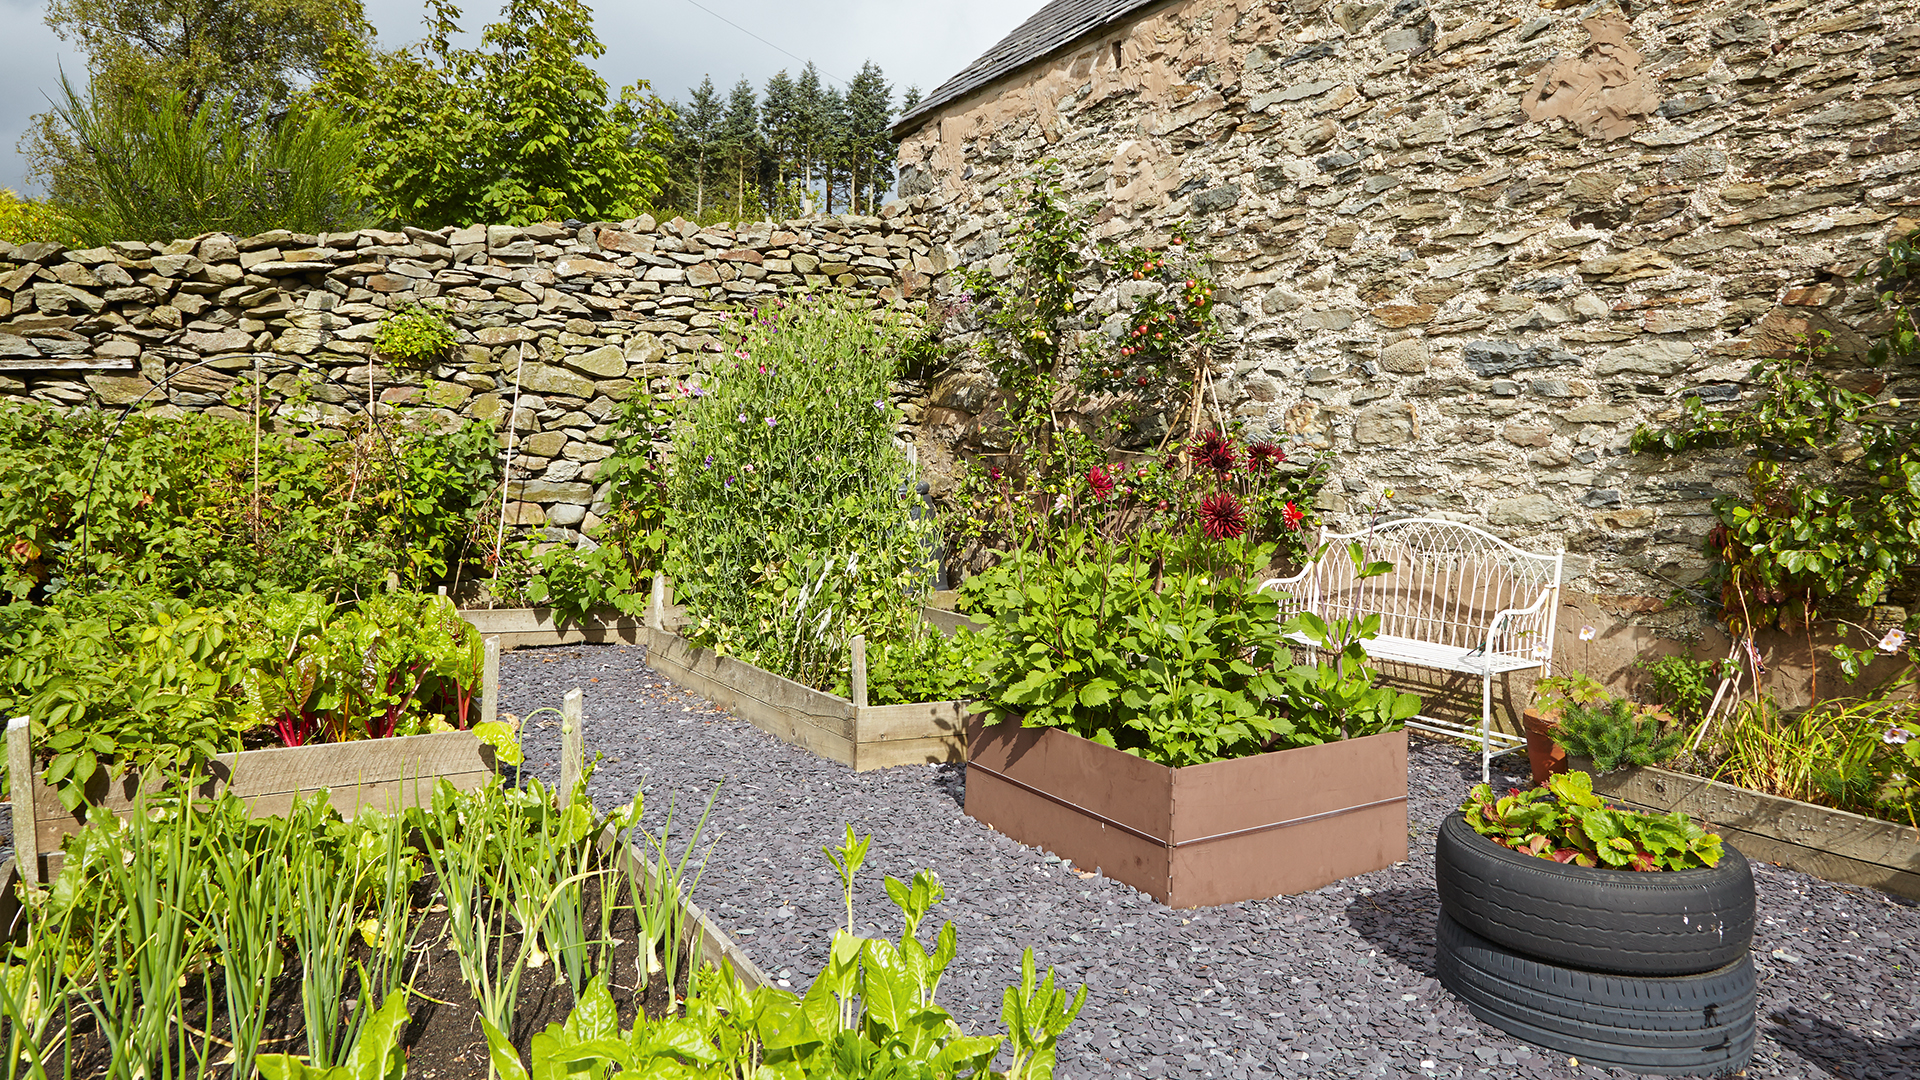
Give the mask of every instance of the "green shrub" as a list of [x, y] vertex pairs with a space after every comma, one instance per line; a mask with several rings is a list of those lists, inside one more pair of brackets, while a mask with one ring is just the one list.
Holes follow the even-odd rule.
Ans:
[[62, 212], [72, 217], [77, 231], [91, 244], [120, 240], [164, 241], [218, 231], [244, 237], [280, 228], [302, 233], [350, 231], [372, 223], [351, 191], [360, 134], [331, 111], [309, 103], [276, 116], [245, 116], [231, 100], [210, 100], [195, 107], [184, 90], [158, 97], [97, 95], [77, 90], [63, 77], [56, 111], [79, 155], [61, 178]]
[[45, 203], [21, 198], [11, 189], [0, 188], [0, 240], [16, 244], [44, 241], [51, 241], [71, 246], [83, 242], [73, 222], [54, 208]]
[[825, 689], [847, 666], [846, 642], [857, 633], [875, 641], [909, 635], [917, 621], [917, 594], [930, 576], [929, 543], [909, 511], [913, 474], [893, 435], [898, 417], [889, 396], [909, 330], [894, 317], [866, 310], [851, 300], [834, 296], [773, 304], [736, 318], [722, 357], [705, 388], [692, 388], [684, 418], [675, 428], [665, 524], [673, 540], [666, 563], [692, 622], [683, 632], [696, 643], [744, 658], [789, 678]]
[[1678, 729], [1669, 730], [1656, 716], [1641, 714], [1632, 703], [1621, 699], [1586, 705], [1570, 704], [1562, 712], [1554, 737], [1570, 756], [1591, 758], [1597, 772], [1604, 774], [1625, 766], [1649, 766], [1664, 763], [1677, 754], [1686, 741], [1686, 732]]
[[418, 303], [410, 303], [388, 314], [378, 326], [373, 342], [374, 349], [383, 356], [400, 363], [418, 366], [429, 365], [446, 357], [456, 343], [452, 325], [441, 310]]

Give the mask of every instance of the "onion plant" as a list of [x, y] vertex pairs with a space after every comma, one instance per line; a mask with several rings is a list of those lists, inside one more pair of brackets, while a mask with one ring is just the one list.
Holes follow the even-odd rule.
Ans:
[[[639, 989], [643, 994], [653, 973], [665, 971], [670, 1003], [675, 992], [673, 984], [679, 968], [681, 940], [685, 934], [682, 898], [692, 894], [705, 870], [705, 854], [694, 869], [693, 882], [686, 882], [686, 870], [720, 791], [717, 784], [701, 817], [676, 861], [672, 856], [668, 841], [674, 814], [674, 803], [670, 796], [666, 818], [657, 835], [635, 828], [645, 847], [644, 853], [627, 838], [622, 846], [627, 853], [629, 872], [626, 876], [640, 937], [640, 949], [636, 963]], [[637, 790], [628, 810], [629, 820], [638, 818], [643, 799]]]
[[[242, 803], [223, 800], [206, 819], [208, 829], [201, 852], [205, 857], [205, 872], [197, 875], [203, 895], [207, 941], [218, 951], [229, 1031], [233, 1077], [250, 1077], [269, 1014], [269, 998], [285, 961], [280, 943], [287, 928], [287, 882], [291, 873], [289, 840], [293, 833], [284, 820], [252, 827]], [[212, 993], [208, 993], [208, 1023], [211, 1027]]]
[[65, 1061], [64, 1075], [72, 1072], [72, 1044], [69, 1038], [78, 1001], [73, 991], [74, 973], [84, 965], [83, 934], [76, 933], [74, 908], [68, 904], [56, 912], [52, 906], [43, 907], [43, 916], [25, 920], [24, 940], [15, 946], [10, 963], [0, 970], [0, 1045], [6, 1054], [3, 1080], [16, 1080], [23, 1075], [33, 1080], [47, 1080], [47, 1065], [57, 1050]]
[[94, 976], [91, 992], [82, 995], [108, 1047], [110, 1080], [169, 1080], [204, 1075], [208, 1066], [206, 1037], [195, 1051], [186, 1026], [180, 1023], [182, 988], [187, 977], [203, 959], [194, 912], [201, 865], [199, 816], [177, 801], [139, 799], [125, 829], [106, 827], [100, 835], [103, 851], [89, 886], [98, 889], [98, 906], [87, 959]]

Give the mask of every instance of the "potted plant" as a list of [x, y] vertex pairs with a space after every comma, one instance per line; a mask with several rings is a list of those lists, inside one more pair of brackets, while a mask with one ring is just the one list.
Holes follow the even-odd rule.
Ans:
[[1554, 733], [1562, 714], [1569, 705], [1584, 705], [1603, 700], [1608, 696], [1603, 684], [1580, 672], [1542, 678], [1534, 682], [1534, 703], [1523, 712], [1523, 724], [1532, 779], [1535, 786], [1544, 784], [1549, 776], [1566, 771], [1566, 753], [1555, 742]]
[[1571, 767], [1587, 768], [1598, 774], [1610, 773], [1622, 767], [1654, 765], [1669, 760], [1679, 752], [1687, 738], [1670, 713], [1661, 707], [1613, 697], [1596, 681], [1578, 672], [1540, 680], [1535, 687], [1535, 705], [1523, 714], [1532, 779], [1536, 788]]
[[1438, 975], [1482, 1020], [1530, 1042], [1596, 1064], [1663, 1073], [1714, 1073], [1738, 1070], [1751, 1054], [1754, 1036], [1755, 976], [1749, 952], [1756, 910], [1751, 871], [1743, 855], [1685, 815], [1640, 813], [1611, 806], [1594, 794], [1589, 774], [1570, 771], [1550, 777], [1546, 786], [1497, 797], [1484, 783], [1442, 825], [1436, 841], [1436, 884], [1440, 899]]

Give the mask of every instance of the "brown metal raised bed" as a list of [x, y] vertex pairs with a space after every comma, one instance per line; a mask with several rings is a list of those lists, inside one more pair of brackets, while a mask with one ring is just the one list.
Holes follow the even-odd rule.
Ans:
[[1202, 907], [1312, 890], [1407, 858], [1407, 737], [1404, 731], [1176, 769], [1118, 751], [1055, 729], [1026, 729], [1006, 723], [990, 727], [973, 718], [967, 732], [966, 813], [1016, 840], [1055, 853], [1085, 871], [1095, 869], [1174, 908]]

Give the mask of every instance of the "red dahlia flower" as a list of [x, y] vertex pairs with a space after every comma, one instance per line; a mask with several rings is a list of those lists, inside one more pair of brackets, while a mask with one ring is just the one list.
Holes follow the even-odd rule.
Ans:
[[1224, 474], [1231, 471], [1237, 462], [1238, 457], [1236, 449], [1231, 441], [1214, 432], [1209, 432], [1195, 450], [1197, 463], [1218, 473]]
[[1306, 516], [1305, 512], [1297, 507], [1292, 501], [1288, 501], [1282, 511], [1282, 517], [1287, 529], [1298, 530], [1301, 526]]
[[1087, 475], [1087, 481], [1096, 498], [1104, 499], [1111, 493], [1114, 487], [1114, 482], [1102, 466], [1094, 466]]
[[1248, 450], [1249, 466], [1256, 472], [1262, 472], [1271, 467], [1285, 462], [1287, 458], [1284, 452], [1277, 445], [1266, 442], [1252, 443]]
[[1231, 493], [1222, 491], [1209, 496], [1202, 503], [1200, 509], [1200, 519], [1203, 532], [1212, 540], [1236, 539], [1244, 534], [1246, 526], [1246, 515], [1243, 507]]

